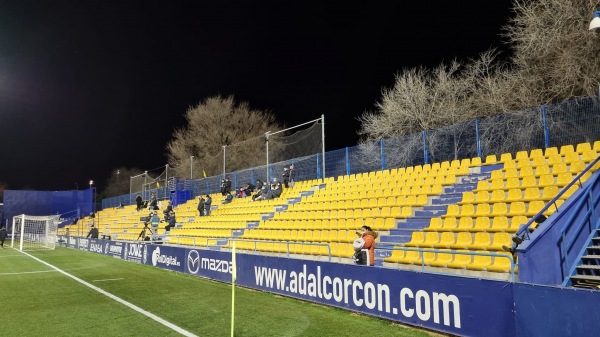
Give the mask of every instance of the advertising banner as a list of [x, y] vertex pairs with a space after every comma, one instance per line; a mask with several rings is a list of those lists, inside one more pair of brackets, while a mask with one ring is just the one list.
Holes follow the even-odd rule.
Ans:
[[185, 272], [189, 274], [203, 277], [224, 282], [231, 282], [231, 274], [232, 270], [231, 259], [231, 254], [228, 252], [194, 249], [186, 249]]
[[174, 271], [184, 272], [184, 262], [186, 257], [184, 248], [149, 244], [144, 247], [145, 251], [148, 254], [143, 263], [157, 267]]

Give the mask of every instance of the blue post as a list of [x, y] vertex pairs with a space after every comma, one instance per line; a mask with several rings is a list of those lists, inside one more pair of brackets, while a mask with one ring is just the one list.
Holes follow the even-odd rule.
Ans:
[[321, 177], [321, 167], [319, 157], [320, 159], [320, 154], [317, 154], [316, 160], [317, 164], [317, 179], [320, 179]]
[[423, 142], [424, 160], [424, 164], [428, 164], [428, 153], [426, 140], [427, 140], [426, 130], [425, 129], [422, 133], [423, 137]]
[[254, 170], [252, 167], [251, 172], [251, 183], [254, 184], [255, 184]]
[[237, 171], [233, 173], [234, 175], [233, 186], [231, 187], [235, 189], [238, 186], [237, 179]]
[[382, 138], [380, 141], [380, 151], [381, 165], [381, 169], [382, 171], [386, 169], [386, 164], [384, 146], [384, 141]]
[[546, 116], [547, 112], [547, 106], [543, 104], [541, 108], [543, 123], [545, 148], [549, 148], [550, 146], [550, 141], [549, 130], [547, 126], [547, 120]]
[[206, 194], [209, 194], [209, 190], [208, 181], [205, 177]]
[[479, 131], [479, 121], [477, 118], [475, 121], [476, 140], [477, 152], [477, 156], [481, 158], [482, 157], [481, 142]]
[[350, 175], [350, 168], [349, 153], [349, 149], [350, 148], [346, 147], [346, 152], [345, 150], [346, 158], [346, 175]]

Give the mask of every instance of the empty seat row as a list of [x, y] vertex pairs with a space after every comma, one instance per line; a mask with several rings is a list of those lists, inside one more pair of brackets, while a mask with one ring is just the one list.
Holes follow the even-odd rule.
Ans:
[[509, 272], [511, 269], [511, 256], [508, 254], [498, 253], [492, 254], [495, 256], [487, 255], [474, 255], [469, 253], [490, 254], [487, 252], [476, 251], [472, 252], [462, 250], [443, 252], [421, 252], [409, 250], [394, 250], [391, 257], [385, 259], [386, 262], [393, 262], [407, 264], [462, 269], [498, 272]]
[[469, 232], [430, 232], [416, 231], [412, 233], [411, 240], [404, 245], [408, 247], [429, 248], [444, 248], [493, 251], [501, 251], [503, 246], [511, 247], [511, 234], [504, 232], [497, 232], [493, 233], [483, 232], [477, 232], [473, 233]]
[[[464, 192], [460, 204], [479, 203], [488, 203], [522, 201], [542, 200], [547, 201], [552, 199], [557, 196], [560, 190], [557, 186], [552, 185], [541, 188], [533, 187], [528, 187], [524, 189], [519, 188], [509, 189], [510, 190], [499, 189], [490, 191], [484, 190], [473, 192]], [[567, 199], [564, 195], [560, 199]]]
[[474, 232], [478, 231], [495, 232], [507, 232], [512, 233], [517, 232], [520, 227], [528, 222], [528, 218], [521, 215], [509, 218], [505, 216], [489, 217], [486, 216], [474, 217], [467, 216], [461, 217], [432, 218], [428, 227], [424, 228], [425, 231], [467, 231]]
[[375, 218], [384, 218], [388, 217], [393, 218], [405, 218], [413, 215], [413, 211], [411, 206], [386, 206], [382, 207], [366, 208], [362, 209], [358, 208], [354, 209], [338, 210], [297, 211], [295, 210], [274, 213], [274, 219], [284, 220], [335, 219]]
[[350, 219], [342, 218], [340, 219], [326, 219], [304, 220], [265, 220], [260, 222], [259, 227], [261, 229], [344, 229], [352, 229], [356, 230], [364, 225], [371, 227], [376, 230], [388, 230], [396, 227], [396, 220], [393, 218], [362, 218]]
[[[508, 203], [503, 202], [493, 203], [494, 204], [485, 203], [477, 204], [449, 205], [447, 212], [444, 217], [484, 216], [518, 216], [520, 215], [531, 216], [535, 215], [545, 207], [545, 202], [541, 200], [535, 200], [527, 203], [520, 201]], [[549, 215], [555, 211], [555, 207], [551, 207], [544, 212], [544, 214]], [[565, 200], [557, 200], [556, 207], [560, 207]]]

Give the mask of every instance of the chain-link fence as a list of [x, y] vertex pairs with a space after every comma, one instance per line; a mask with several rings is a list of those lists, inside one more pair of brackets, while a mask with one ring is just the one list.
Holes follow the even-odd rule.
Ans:
[[[387, 139], [331, 151], [325, 152], [325, 172], [323, 172], [323, 155], [319, 151], [319, 141], [314, 126], [296, 134], [270, 137], [269, 153], [272, 158], [266, 166], [266, 155], [262, 158], [265, 164], [231, 172], [226, 174], [232, 181], [233, 187], [240, 187], [250, 182], [280, 179], [284, 166], [294, 165], [296, 181], [336, 176], [460, 159], [495, 155], [539, 148], [556, 147], [584, 142], [592, 142], [600, 139], [600, 97], [592, 96], [551, 105], [538, 107], [458, 124], [391, 139]], [[222, 174], [218, 176], [193, 178], [187, 184], [194, 195], [214, 193], [219, 191]], [[128, 195], [104, 199], [102, 207], [113, 207], [124, 201], [136, 199]], [[233, 149], [231, 156], [244, 154]], [[264, 145], [266, 137], [258, 138]], [[148, 186], [148, 176], [144, 182]]]

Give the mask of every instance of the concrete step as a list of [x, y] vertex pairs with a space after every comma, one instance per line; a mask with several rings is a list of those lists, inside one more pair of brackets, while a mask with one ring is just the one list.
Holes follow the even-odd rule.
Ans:
[[447, 213], [447, 210], [445, 209], [443, 210], [438, 210], [426, 211], [428, 210], [420, 211], [415, 211], [414, 214], [415, 217], [428, 218], [436, 217], [441, 216]]
[[420, 228], [416, 229], [402, 228], [398, 228], [400, 229], [390, 229], [389, 232], [390, 235], [406, 235], [411, 236], [414, 231], [420, 230]]
[[451, 195], [453, 196], [447, 196], [444, 194], [437, 198], [432, 198], [431, 202], [433, 206], [434, 205], [444, 205], [455, 204], [461, 201], [462, 199], [462, 195], [456, 194]]
[[480, 168], [480, 172], [483, 173], [487, 173], [500, 169], [501, 169], [505, 166], [502, 164], [492, 164], [494, 165], [489, 165], [481, 166]]
[[410, 241], [411, 237], [412, 236], [406, 235], [384, 235], [380, 237], [380, 243], [383, 244], [385, 243], [390, 244], [397, 244], [404, 243]]

